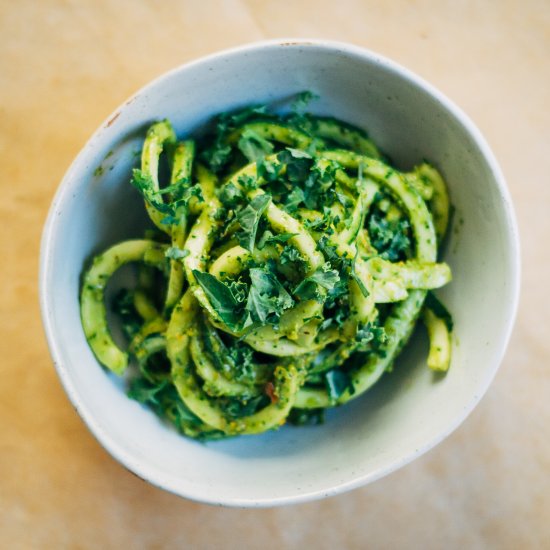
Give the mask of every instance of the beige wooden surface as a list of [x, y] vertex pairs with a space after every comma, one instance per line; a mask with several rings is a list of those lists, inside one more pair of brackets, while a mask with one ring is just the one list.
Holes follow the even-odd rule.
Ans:
[[[0, 229], [2, 233], [0, 263], [0, 548], [8, 548], [400, 548], [550, 548], [550, 254], [547, 247], [550, 239], [550, 3], [546, 1], [259, 1], [150, 1], [0, 0]], [[396, 60], [432, 82], [466, 110], [484, 132], [501, 163], [517, 209], [523, 248], [523, 289], [518, 319], [509, 350], [494, 384], [478, 408], [450, 438], [416, 462], [370, 486], [327, 500], [279, 509], [255, 510], [220, 509], [186, 501], [158, 490], [131, 475], [106, 454], [83, 425], [62, 390], [49, 357], [39, 317], [37, 278], [40, 233], [52, 196], [69, 163], [98, 124], [131, 93], [163, 71], [207, 53], [254, 40], [289, 36], [339, 39], [367, 47]]]

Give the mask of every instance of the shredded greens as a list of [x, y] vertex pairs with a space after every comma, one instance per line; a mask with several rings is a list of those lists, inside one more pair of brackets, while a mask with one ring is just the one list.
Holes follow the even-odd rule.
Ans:
[[[179, 141], [167, 119], [152, 124], [145, 137], [140, 168], [133, 171], [131, 183], [141, 195], [156, 230], [141, 240], [122, 241], [96, 257], [84, 272], [81, 294], [81, 317], [86, 338], [100, 363], [118, 375], [129, 372], [128, 396], [146, 405], [187, 436], [201, 440], [265, 432], [287, 422], [298, 425], [322, 423], [325, 410], [361, 396], [389, 370], [421, 317], [431, 338], [427, 365], [437, 371], [446, 371], [450, 365], [452, 320], [445, 306], [431, 292], [451, 281], [450, 267], [436, 259], [448, 220], [449, 201], [442, 176], [426, 162], [404, 173], [391, 166], [363, 130], [337, 120], [308, 114], [306, 108], [315, 95], [307, 91], [297, 97], [290, 114], [281, 116], [260, 105], [216, 116], [213, 132], [200, 139]], [[119, 291], [112, 305], [129, 346], [124, 351], [114, 342], [108, 325], [104, 293], [112, 273], [127, 262], [137, 263], [137, 285]]]

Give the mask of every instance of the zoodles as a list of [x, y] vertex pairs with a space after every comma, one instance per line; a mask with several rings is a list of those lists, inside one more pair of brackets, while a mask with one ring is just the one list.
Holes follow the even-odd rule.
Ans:
[[[420, 317], [427, 326], [430, 343], [428, 367], [441, 372], [449, 369], [452, 325], [449, 313], [431, 292], [451, 281], [450, 267], [438, 259], [438, 250], [448, 228], [449, 204], [445, 183], [436, 168], [424, 162], [407, 173], [394, 168], [362, 130], [336, 120], [295, 111], [288, 115], [277, 115], [262, 106], [217, 116], [215, 131], [202, 138], [179, 141], [168, 119], [151, 124], [142, 148], [141, 167], [133, 172], [131, 183], [141, 194], [154, 228], [147, 230], [145, 238], [118, 243], [95, 258], [82, 277], [81, 312], [84, 334], [101, 365], [121, 376], [132, 363], [128, 395], [146, 404], [189, 437], [204, 439], [265, 432], [288, 422], [299, 424], [318, 422], [326, 408], [341, 405], [363, 394], [391, 368]], [[113, 305], [129, 343], [125, 351], [114, 341], [108, 325], [104, 292], [112, 273], [128, 262], [137, 264], [137, 284], [118, 293]]]

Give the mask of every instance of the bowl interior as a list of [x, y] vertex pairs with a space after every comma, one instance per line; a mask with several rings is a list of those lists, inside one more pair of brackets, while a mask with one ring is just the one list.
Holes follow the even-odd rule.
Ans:
[[[207, 502], [238, 505], [266, 505], [300, 501], [341, 491], [380, 477], [425, 451], [454, 429], [484, 393], [498, 366], [509, 335], [517, 301], [517, 238], [509, 199], [490, 151], [471, 124], [445, 99], [405, 71], [370, 53], [344, 45], [312, 43], [278, 44], [270, 43], [210, 57], [176, 70], [153, 82], [120, 108], [92, 137], [68, 172], [54, 202], [44, 234], [41, 278], [43, 315], [52, 354], [67, 393], [90, 428], [105, 447], [128, 468], [157, 485], [184, 496]], [[426, 368], [427, 340], [420, 330], [391, 373], [363, 397], [329, 414], [323, 426], [299, 428], [285, 427], [273, 433], [204, 444], [185, 439], [162, 424], [151, 412], [125, 396], [122, 382], [100, 369], [85, 340], [79, 317], [79, 279], [89, 256], [122, 239], [141, 236], [145, 221], [143, 204], [128, 182], [131, 169], [136, 164], [144, 130], [154, 119], [170, 118], [180, 137], [192, 135], [217, 113], [251, 104], [281, 102], [306, 89], [321, 96], [309, 109], [364, 127], [399, 167], [408, 168], [426, 158], [439, 167], [448, 183], [455, 211], [444, 257], [453, 269], [454, 281], [439, 294], [454, 316], [455, 326], [452, 367], [446, 376], [436, 376]]]

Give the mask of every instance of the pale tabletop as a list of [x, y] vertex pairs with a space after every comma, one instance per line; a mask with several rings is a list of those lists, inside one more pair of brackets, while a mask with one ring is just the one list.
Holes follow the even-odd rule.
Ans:
[[[550, 4], [546, 1], [294, 1], [142, 1], [0, 0], [0, 86], [1, 230], [0, 283], [2, 336], [0, 344], [0, 546], [4, 548], [202, 548], [550, 548], [550, 291], [549, 217], [550, 197]], [[501, 164], [515, 204], [522, 240], [523, 283], [518, 319], [504, 362], [487, 395], [466, 422], [443, 443], [409, 466], [369, 486], [327, 500], [283, 508], [259, 510], [222, 509], [186, 501], [148, 485], [117, 464], [92, 437], [64, 394], [49, 356], [39, 314], [37, 280], [40, 233], [50, 202], [64, 171], [90, 134], [115, 107], [150, 79], [175, 66], [216, 50], [260, 39], [279, 37], [311, 37], [344, 40], [376, 51], [412, 69], [448, 95], [472, 117], [487, 138]]]

